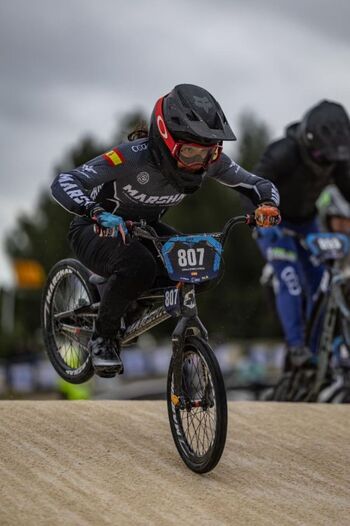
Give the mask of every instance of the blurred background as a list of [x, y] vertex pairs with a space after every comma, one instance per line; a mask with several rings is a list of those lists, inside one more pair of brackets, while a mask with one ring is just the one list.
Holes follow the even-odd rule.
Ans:
[[[347, 0], [306, 0], [302, 2], [243, 0], [178, 0], [174, 2], [162, 0], [124, 2], [117, 0], [0, 0], [0, 183], [0, 398], [164, 398], [165, 380], [171, 350], [169, 337], [174, 321], [166, 322], [123, 353], [126, 374], [115, 380], [95, 380], [78, 388], [61, 382], [45, 357], [40, 328], [40, 305], [41, 289], [49, 270], [56, 261], [71, 255], [65, 236], [71, 216], [51, 199], [49, 189], [52, 179], [58, 172], [81, 164], [121, 142], [141, 119], [147, 122], [155, 101], [179, 83], [193, 83], [204, 87], [217, 98], [238, 138], [238, 142], [224, 150], [245, 168], [251, 171], [267, 143], [282, 136], [286, 124], [299, 120], [309, 107], [326, 98], [339, 102], [350, 110], [350, 33], [348, 28], [350, 5]], [[233, 234], [225, 252], [226, 273], [220, 284], [199, 297], [200, 317], [210, 332], [212, 343], [223, 370], [230, 398], [257, 398], [263, 389], [274, 382], [283, 359], [283, 343], [272, 300], [259, 283], [263, 262], [248, 229], [240, 226]], [[166, 215], [166, 221], [185, 232], [219, 231], [226, 220], [241, 211], [240, 198], [232, 191], [210, 180], [194, 195]]]

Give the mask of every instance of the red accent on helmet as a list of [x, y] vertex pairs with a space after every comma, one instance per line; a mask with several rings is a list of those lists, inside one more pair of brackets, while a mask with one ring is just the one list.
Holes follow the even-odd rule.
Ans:
[[198, 168], [207, 168], [208, 165], [218, 160], [221, 154], [222, 150], [222, 144], [219, 142], [210, 146], [207, 146], [196, 143], [181, 141], [176, 142], [172, 136], [166, 125], [164, 116], [163, 111], [163, 101], [165, 97], [161, 97], [156, 103], [155, 108], [155, 114], [156, 122], [159, 133], [170, 152], [173, 158], [180, 162], [181, 165], [185, 167], [186, 166], [183, 161], [179, 158], [179, 154], [180, 150], [183, 145], [190, 145], [202, 148], [208, 148], [208, 151], [215, 148], [215, 156], [210, 156], [206, 162], [201, 165], [198, 164]]
[[162, 97], [156, 102], [155, 109], [155, 114], [157, 127], [160, 134], [163, 140], [167, 146], [173, 157], [175, 154], [177, 144], [171, 135], [166, 125], [162, 109], [164, 97]]

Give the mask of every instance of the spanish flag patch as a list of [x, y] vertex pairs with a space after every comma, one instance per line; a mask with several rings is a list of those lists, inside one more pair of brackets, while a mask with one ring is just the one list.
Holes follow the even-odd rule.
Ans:
[[111, 166], [116, 166], [123, 163], [124, 162], [124, 158], [120, 151], [116, 148], [115, 148], [111, 150], [102, 155]]

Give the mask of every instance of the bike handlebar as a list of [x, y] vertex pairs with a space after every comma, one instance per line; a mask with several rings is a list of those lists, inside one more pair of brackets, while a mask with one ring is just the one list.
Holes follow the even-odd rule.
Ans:
[[238, 224], [247, 224], [251, 226], [255, 226], [256, 224], [255, 215], [253, 214], [245, 214], [247, 215], [238, 216], [234, 217], [227, 221], [220, 236], [220, 242], [224, 245], [227, 238], [232, 228]]
[[[138, 237], [155, 241], [167, 241], [171, 236], [158, 236], [154, 228], [147, 224], [146, 221], [142, 220], [138, 222], [128, 221], [125, 222], [129, 232], [133, 236]], [[218, 238], [223, 246], [231, 230], [235, 225], [240, 224], [247, 224], [253, 226], [256, 224], [254, 214], [248, 214], [244, 215], [236, 216], [227, 221], [223, 228], [222, 232], [217, 233], [219, 232], [208, 234]]]

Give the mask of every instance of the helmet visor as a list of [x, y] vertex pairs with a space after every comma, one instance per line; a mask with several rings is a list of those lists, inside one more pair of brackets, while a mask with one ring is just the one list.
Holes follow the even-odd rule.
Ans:
[[208, 146], [200, 145], [192, 143], [177, 143], [175, 151], [175, 158], [185, 167], [193, 169], [202, 169], [207, 167], [211, 163], [216, 161], [220, 156], [222, 149], [222, 145], [218, 144]]

